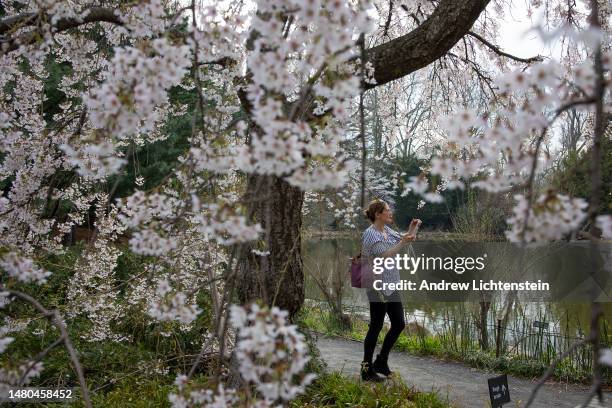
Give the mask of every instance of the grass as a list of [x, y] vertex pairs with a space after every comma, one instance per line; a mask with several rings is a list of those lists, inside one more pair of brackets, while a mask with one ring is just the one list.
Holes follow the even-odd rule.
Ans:
[[449, 407], [448, 403], [444, 402], [434, 393], [427, 393], [417, 392], [409, 387], [399, 378], [394, 376], [385, 383], [365, 383], [357, 379], [344, 376], [339, 373], [335, 372], [323, 375], [307, 388], [307, 393], [289, 404], [291, 408], [321, 407], [369, 407], [428, 408], [442, 408]]

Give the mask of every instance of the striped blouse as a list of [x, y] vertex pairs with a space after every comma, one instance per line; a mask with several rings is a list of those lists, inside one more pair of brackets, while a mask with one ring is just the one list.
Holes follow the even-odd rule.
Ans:
[[[379, 256], [396, 245], [401, 241], [401, 235], [385, 224], [385, 231], [387, 235], [386, 240], [384, 235], [371, 225], [364, 232], [362, 236], [362, 256], [372, 259]], [[400, 278], [399, 271], [394, 267], [389, 269], [385, 268], [382, 274], [382, 279], [383, 283], [396, 283], [400, 282]], [[388, 297], [393, 293], [393, 290], [383, 290], [384, 295]]]

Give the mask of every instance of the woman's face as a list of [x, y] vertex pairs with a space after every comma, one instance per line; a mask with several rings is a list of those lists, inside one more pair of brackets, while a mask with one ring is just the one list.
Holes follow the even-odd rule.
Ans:
[[381, 213], [377, 213], [376, 215], [376, 219], [381, 221], [385, 224], [392, 224], [393, 220], [392, 216], [393, 216], [392, 212], [389, 206], [385, 204], [385, 208]]

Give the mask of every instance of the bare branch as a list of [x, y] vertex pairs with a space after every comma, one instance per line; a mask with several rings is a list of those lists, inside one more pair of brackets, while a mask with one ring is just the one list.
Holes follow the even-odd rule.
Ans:
[[389, 0], [389, 9], [387, 19], [384, 28], [383, 37], [388, 36], [388, 32], [390, 25], [392, 17], [393, 10], [394, 0]]
[[483, 37], [473, 31], [469, 31], [467, 34], [477, 39], [478, 40], [494, 52], [499, 55], [516, 61], [528, 64], [535, 62], [543, 61], [543, 57], [539, 55], [535, 56], [536, 57], [524, 58], [518, 57], [503, 51], [502, 49], [495, 45], [490, 42]]
[[61, 317], [57, 311], [47, 309], [35, 299], [25, 293], [18, 291], [5, 288], [0, 285], [0, 291], [5, 292], [30, 304], [40, 313], [48, 319], [57, 327], [60, 332], [60, 336], [68, 353], [77, 375], [82, 392], [85, 405], [89, 408], [93, 407], [89, 395], [89, 394], [82, 367], [80, 363], [75, 349], [71, 342], [65, 325]]

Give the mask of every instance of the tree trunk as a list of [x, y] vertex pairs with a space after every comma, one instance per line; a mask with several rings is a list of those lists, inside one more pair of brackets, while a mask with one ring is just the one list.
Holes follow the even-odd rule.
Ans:
[[479, 304], [479, 320], [477, 326], [479, 330], [479, 341], [481, 349], [485, 351], [489, 349], [488, 323], [487, 318], [491, 303], [492, 302], [482, 301]]
[[301, 215], [304, 195], [300, 189], [275, 176], [249, 175], [247, 182], [247, 200], [250, 218], [254, 221], [260, 223], [264, 230], [262, 237], [265, 248], [259, 248], [270, 252], [269, 256], [257, 256], [252, 251], [252, 244], [247, 245], [248, 251], [241, 257], [236, 284], [238, 295], [242, 304], [262, 299], [269, 306], [277, 306], [289, 312], [291, 318], [301, 309], [304, 299], [304, 279], [302, 267], [300, 230], [302, 223]]

